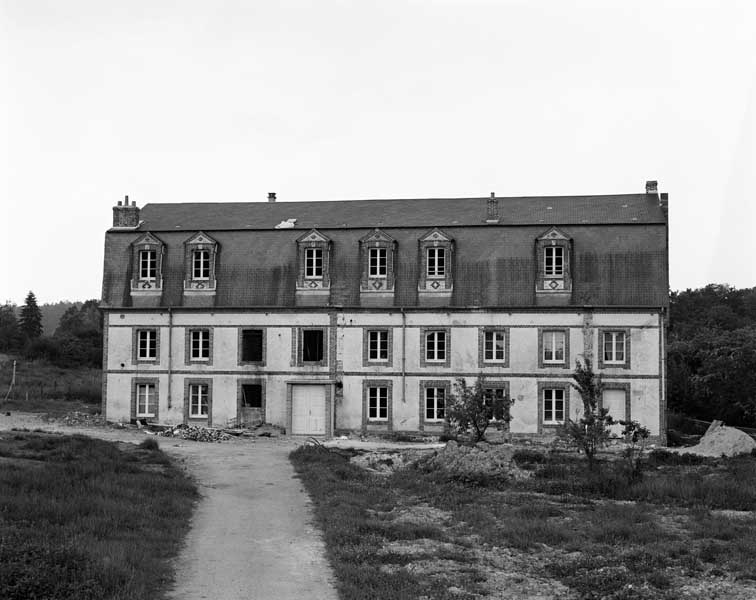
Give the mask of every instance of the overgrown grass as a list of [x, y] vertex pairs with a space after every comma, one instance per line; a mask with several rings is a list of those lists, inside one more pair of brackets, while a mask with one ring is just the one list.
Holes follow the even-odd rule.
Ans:
[[[444, 541], [466, 535], [484, 548], [505, 547], [523, 553], [544, 572], [566, 585], [582, 599], [633, 598], [672, 600], [681, 581], [717, 578], [741, 580], [756, 579], [756, 519], [753, 515], [731, 514], [714, 509], [756, 510], [756, 461], [751, 457], [693, 465], [668, 466], [646, 471], [642, 480], [632, 484], [624, 475], [611, 472], [619, 464], [603, 464], [599, 473], [588, 473], [582, 461], [562, 454], [542, 460], [526, 452], [520, 459], [536, 470], [538, 476], [526, 481], [504, 484], [499, 478], [489, 486], [456, 480], [437, 472], [411, 468], [399, 471], [384, 479], [351, 466], [343, 456], [302, 447], [291, 458], [313, 498], [343, 598], [378, 598], [447, 597], [430, 592], [431, 577], [397, 579], [381, 570], [380, 548], [391, 540], [421, 536]], [[452, 514], [451, 523], [404, 531], [377, 523], [374, 512], [421, 503]], [[479, 580], [473, 576], [457, 585], [468, 593], [476, 593]]]
[[171, 579], [167, 561], [175, 555], [184, 536], [197, 492], [193, 483], [158, 449], [131, 447], [124, 451], [114, 444], [78, 435], [70, 436], [21, 432], [1, 432], [0, 437], [0, 595], [4, 600], [49, 599], [78, 599], [145, 600], [159, 598]]
[[13, 358], [3, 355], [0, 359], [0, 411], [45, 412], [55, 414], [64, 413], [74, 410], [93, 413], [99, 412], [101, 407], [102, 373], [100, 369], [86, 367], [66, 368], [57, 367], [43, 360], [30, 361], [20, 358], [16, 359], [16, 380], [8, 400], [3, 402], [11, 381], [13, 372]]

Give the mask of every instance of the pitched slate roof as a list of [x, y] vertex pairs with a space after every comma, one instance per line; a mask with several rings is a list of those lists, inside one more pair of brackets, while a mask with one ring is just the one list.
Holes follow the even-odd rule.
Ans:
[[[292, 202], [204, 203], [146, 204], [140, 212], [140, 231], [180, 231], [259, 230], [274, 229], [277, 224], [288, 219], [296, 219], [295, 229], [326, 228], [359, 228], [485, 226], [487, 198], [445, 198], [441, 199], [410, 199]], [[666, 216], [659, 206], [656, 194], [627, 194], [623, 195], [498, 198], [499, 225], [526, 225], [637, 224], [666, 223]]]

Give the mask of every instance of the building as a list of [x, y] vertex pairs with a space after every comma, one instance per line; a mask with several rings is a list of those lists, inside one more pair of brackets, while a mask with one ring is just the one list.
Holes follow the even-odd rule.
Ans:
[[580, 400], [569, 384], [577, 357], [589, 355], [605, 381], [604, 402], [614, 417], [639, 419], [663, 442], [665, 405], [665, 319], [668, 303], [668, 247], [667, 194], [658, 194], [656, 182], [647, 182], [645, 193], [597, 196], [342, 201], [334, 202], [277, 202], [273, 193], [267, 202], [148, 204], [141, 209], [127, 200], [113, 208], [113, 227], [106, 233], [102, 307], [105, 315], [104, 412], [108, 421], [152, 420], [163, 423], [194, 423], [213, 426], [264, 421], [285, 427], [289, 433], [331, 436], [340, 430], [437, 433], [443, 429], [445, 403], [458, 376], [472, 381], [482, 372], [489, 390], [515, 398], [510, 427], [513, 436], [548, 436], [565, 417], [579, 414]]

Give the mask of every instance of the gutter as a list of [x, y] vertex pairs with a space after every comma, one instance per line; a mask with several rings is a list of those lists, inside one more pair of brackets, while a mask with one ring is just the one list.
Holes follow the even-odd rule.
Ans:
[[405, 310], [402, 306], [401, 310], [402, 318], [402, 355], [401, 360], [402, 394], [402, 403], [406, 403], [406, 315]]
[[168, 376], [167, 385], [167, 406], [170, 410], [172, 406], [172, 332], [172, 307], [168, 306], [168, 311], [168, 371], [167, 378]]

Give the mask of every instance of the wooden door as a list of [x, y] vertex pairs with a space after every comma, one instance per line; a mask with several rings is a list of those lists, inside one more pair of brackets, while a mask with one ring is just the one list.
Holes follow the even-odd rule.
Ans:
[[[615, 422], [626, 419], [626, 409], [625, 405], [626, 399], [626, 394], [625, 390], [619, 389], [609, 389], [603, 391], [602, 406], [609, 410], [609, 415], [613, 418]], [[617, 424], [610, 427], [612, 437], [620, 437], [624, 426]]]
[[326, 435], [326, 386], [320, 385], [292, 385], [292, 434], [299, 435]]

